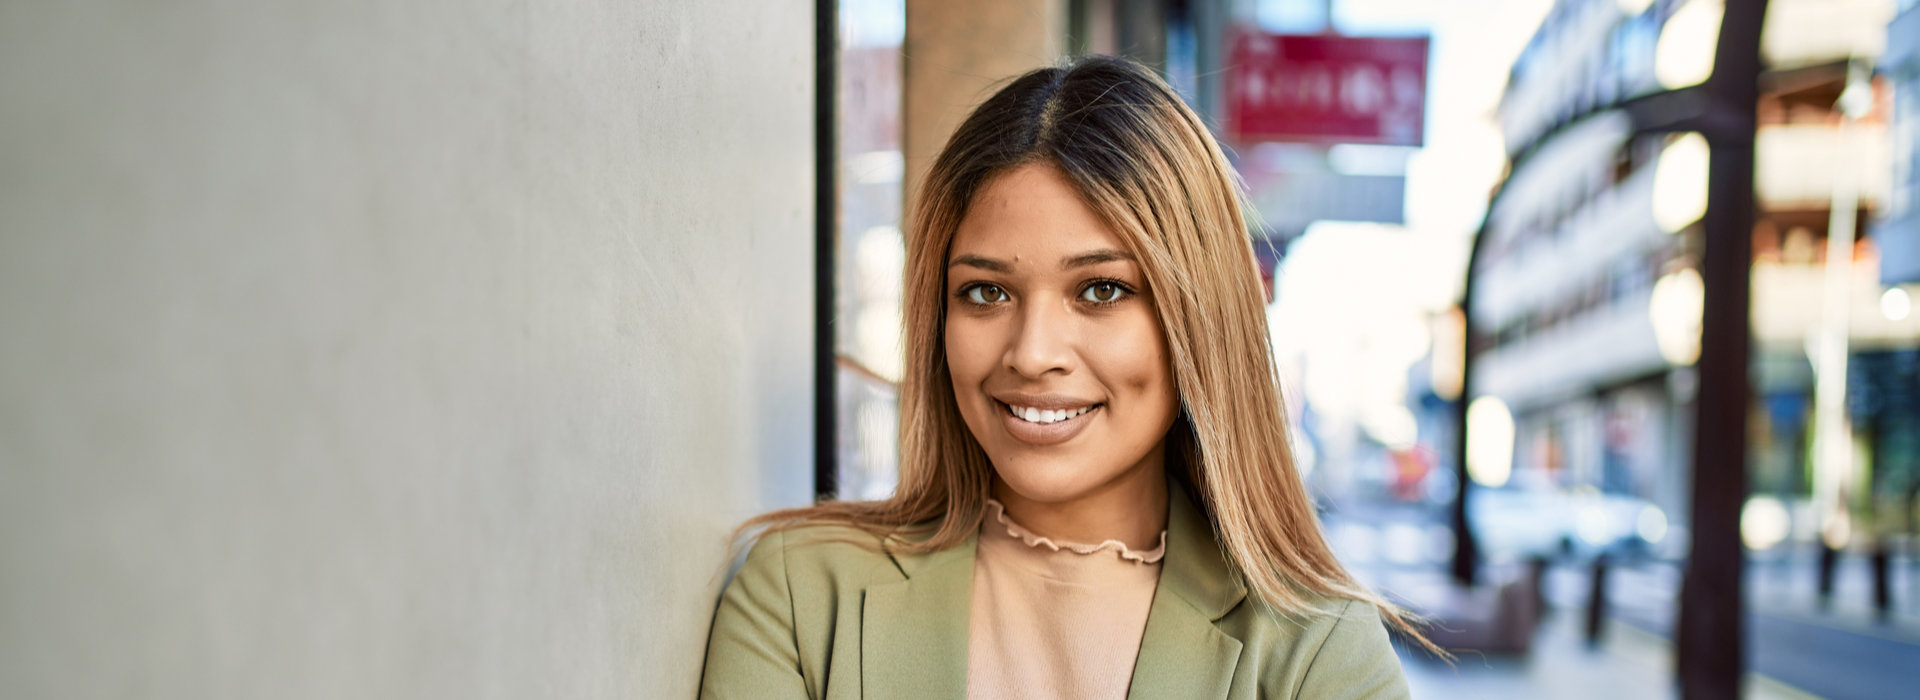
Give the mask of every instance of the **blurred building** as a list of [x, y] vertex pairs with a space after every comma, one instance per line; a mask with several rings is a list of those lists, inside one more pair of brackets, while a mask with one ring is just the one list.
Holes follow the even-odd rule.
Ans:
[[1920, 1], [1902, 0], [1900, 14], [1888, 25], [1885, 51], [1879, 65], [1894, 102], [1888, 140], [1892, 144], [1893, 173], [1885, 219], [1875, 227], [1874, 237], [1880, 241], [1882, 284], [1903, 284], [1920, 282]]
[[[1854, 528], [1840, 523], [1850, 511], [1869, 519], [1873, 513], [1870, 482], [1896, 476], [1860, 452], [1871, 452], [1880, 413], [1864, 401], [1891, 388], [1885, 353], [1911, 349], [1920, 331], [1911, 313], [1890, 314], [1881, 307], [1884, 296], [1905, 296], [1906, 289], [1881, 287], [1879, 241], [1865, 236], [1868, 222], [1883, 215], [1890, 203], [1892, 164], [1887, 117], [1891, 107], [1887, 80], [1872, 76], [1872, 66], [1884, 50], [1893, 2], [1816, 3], [1788, 2], [1773, 10], [1763, 53], [1769, 65], [1758, 110], [1755, 187], [1761, 209], [1753, 237], [1754, 430], [1750, 436], [1752, 490], [1756, 498], [1773, 498], [1789, 506], [1791, 542], [1810, 543], [1823, 531], [1828, 545], [1845, 547]], [[1777, 543], [1755, 536], [1747, 544], [1762, 551]], [[1821, 404], [1822, 383], [1832, 383], [1830, 407]]]
[[[1713, 0], [1665, 1], [1568, 0], [1557, 4], [1515, 66], [1498, 114], [1513, 168], [1489, 213], [1473, 269], [1471, 356], [1475, 364], [1469, 433], [1478, 419], [1495, 426], [1478, 440], [1505, 437], [1500, 426], [1511, 423], [1511, 451], [1478, 460], [1475, 481], [1490, 488], [1489, 507], [1514, 494], [1565, 494], [1578, 503], [1605, 504], [1618, 518], [1583, 517], [1574, 544], [1642, 543], [1668, 555], [1683, 555], [1690, 459], [1704, 289], [1699, 271], [1709, 167], [1708, 141], [1697, 133], [1661, 128], [1663, 98], [1710, 76], [1723, 7]], [[1820, 334], [1841, 327], [1844, 346], [1857, 355], [1912, 346], [1920, 327], [1883, 312], [1876, 248], [1868, 238], [1837, 248], [1853, 263], [1843, 278], [1845, 320], [1836, 327], [1824, 299], [1829, 229], [1837, 222], [1852, 236], [1889, 204], [1891, 175], [1888, 78], [1870, 79], [1872, 63], [1887, 47], [1893, 2], [1773, 0], [1763, 24], [1761, 98], [1756, 107], [1754, 264], [1752, 281], [1754, 490], [1779, 495], [1793, 522], [1787, 533], [1811, 537], [1809, 442], [1814, 431], [1815, 368], [1807, 358]], [[1490, 554], [1538, 546], [1483, 527]], [[1856, 364], [1854, 387], [1882, 386], [1876, 363]], [[1843, 116], [1838, 105], [1850, 84], [1857, 113]], [[1855, 204], [1836, 218], [1835, 196]], [[1622, 498], [1647, 504], [1636, 511], [1618, 506]]]
[[[1473, 481], [1492, 490], [1481, 502], [1494, 506], [1530, 493], [1534, 503], [1568, 494], [1611, 494], [1650, 502], [1671, 524], [1685, 522], [1684, 464], [1688, 453], [1687, 406], [1692, 398], [1701, 288], [1693, 257], [1706, 187], [1706, 143], [1640, 133], [1622, 102], [1664, 90], [1655, 68], [1662, 28], [1676, 9], [1659, 2], [1632, 12], [1614, 1], [1558, 2], [1515, 65], [1498, 113], [1513, 168], [1489, 212], [1472, 273], [1470, 356], [1475, 364], [1468, 430], [1475, 442], [1512, 442], [1506, 451], [1469, 446]], [[1490, 556], [1534, 552], [1550, 542], [1512, 540], [1512, 528], [1482, 527], [1479, 533]], [[1656, 190], [1691, 193], [1697, 201], [1674, 202], [1655, 196]], [[1589, 527], [1595, 545], [1605, 544], [1597, 529]]]
[[1890, 95], [1891, 111], [1886, 128], [1891, 174], [1880, 219], [1874, 223], [1871, 236], [1879, 253], [1882, 315], [1902, 315], [1909, 323], [1904, 343], [1859, 359], [1868, 388], [1858, 406], [1869, 418], [1870, 458], [1876, 466], [1873, 498], [1880, 502], [1876, 510], [1888, 513], [1881, 530], [1894, 530], [1893, 541], [1904, 541], [1911, 558], [1913, 544], [1920, 535], [1920, 376], [1920, 357], [1916, 356], [1911, 328], [1913, 285], [1920, 282], [1920, 0], [1902, 0], [1900, 12], [1888, 26], [1886, 47], [1878, 65], [1884, 93]]

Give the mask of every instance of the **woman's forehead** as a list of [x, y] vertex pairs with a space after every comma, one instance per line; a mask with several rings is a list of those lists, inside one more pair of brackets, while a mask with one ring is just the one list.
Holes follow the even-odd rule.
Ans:
[[1123, 240], [1084, 200], [1082, 196], [1055, 166], [1039, 163], [1024, 165], [991, 179], [974, 197], [949, 249], [949, 263], [968, 257], [985, 258], [1011, 264], [1038, 264], [1050, 267], [1072, 263], [1087, 264], [1131, 259]]

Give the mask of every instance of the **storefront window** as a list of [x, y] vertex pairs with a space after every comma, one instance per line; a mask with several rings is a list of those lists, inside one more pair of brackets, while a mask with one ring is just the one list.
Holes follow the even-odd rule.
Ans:
[[902, 370], [901, 301], [904, 248], [902, 233], [902, 42], [906, 15], [903, 0], [846, 0], [839, 11], [837, 178], [838, 225], [835, 258], [835, 313], [831, 324], [836, 354], [836, 496], [842, 499], [875, 499], [892, 493], [898, 474], [898, 385]]

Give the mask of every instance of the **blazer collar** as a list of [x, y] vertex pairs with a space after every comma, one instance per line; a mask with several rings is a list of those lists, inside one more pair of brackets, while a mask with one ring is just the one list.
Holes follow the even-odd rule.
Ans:
[[969, 620], [973, 571], [978, 536], [976, 532], [954, 548], [918, 554], [901, 554], [888, 550], [905, 579], [869, 586], [865, 592], [861, 618], [861, 696], [874, 699], [905, 698], [964, 698], [967, 689]]
[[1179, 483], [1169, 480], [1168, 547], [1159, 586], [1185, 601], [1210, 622], [1225, 616], [1247, 596], [1247, 589], [1227, 561], [1219, 545], [1211, 522]]
[[[1248, 593], [1221, 553], [1210, 522], [1178, 483], [1170, 481], [1167, 551], [1135, 665], [1129, 696], [1139, 698], [1176, 697], [1226, 697], [1242, 644], [1211, 624], [1239, 605]], [[862, 608], [862, 695], [867, 698], [965, 697], [971, 590], [978, 533], [952, 548], [920, 554], [890, 554], [905, 579], [867, 587]]]
[[1246, 596], [1246, 589], [1225, 559], [1215, 539], [1212, 524], [1176, 482], [1170, 486], [1168, 544], [1158, 587], [1155, 591], [1129, 690], [1129, 698], [1189, 697], [1194, 698], [1226, 698], [1243, 643], [1218, 629], [1213, 623], [1239, 605]]

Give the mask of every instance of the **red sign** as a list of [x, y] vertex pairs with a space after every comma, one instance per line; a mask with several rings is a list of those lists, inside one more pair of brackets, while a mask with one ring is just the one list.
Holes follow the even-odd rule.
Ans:
[[1240, 141], [1291, 141], [1321, 143], [1357, 143], [1414, 146], [1422, 144], [1429, 38], [1378, 38], [1329, 35], [1276, 35], [1247, 30], [1232, 38], [1226, 79], [1227, 130]]

